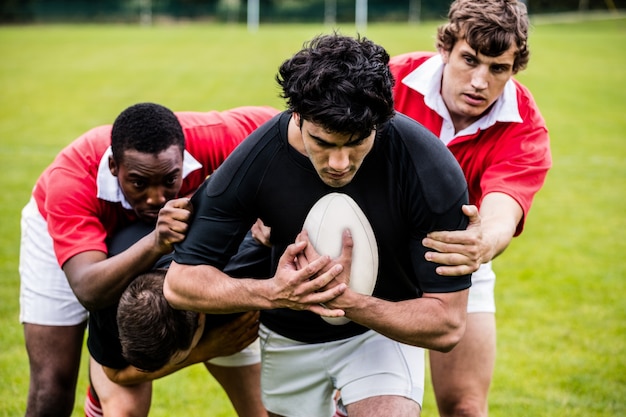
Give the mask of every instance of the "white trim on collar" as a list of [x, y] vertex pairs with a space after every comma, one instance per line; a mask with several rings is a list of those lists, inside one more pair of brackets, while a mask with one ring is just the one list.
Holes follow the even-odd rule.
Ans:
[[[132, 208], [123, 194], [117, 178], [111, 174], [109, 167], [109, 157], [113, 154], [110, 146], [103, 155], [100, 161], [97, 176], [97, 198], [107, 201], [115, 203], [119, 202], [126, 209], [131, 210]], [[201, 168], [202, 164], [195, 159], [187, 150], [185, 150], [183, 160], [183, 179], [192, 172]]]
[[[439, 115], [452, 126], [451, 118], [441, 95], [441, 83], [444, 65], [441, 55], [437, 54], [427, 60], [421, 65], [405, 77], [401, 82], [410, 88], [418, 92], [424, 96], [425, 104], [439, 114]], [[465, 129], [457, 133], [454, 137], [468, 135], [476, 133], [479, 129], [483, 130], [494, 125], [497, 122], [508, 122], [521, 123], [522, 119], [520, 115], [517, 101], [516, 88], [513, 80], [509, 80], [505, 86], [503, 93], [496, 101], [490, 112]]]

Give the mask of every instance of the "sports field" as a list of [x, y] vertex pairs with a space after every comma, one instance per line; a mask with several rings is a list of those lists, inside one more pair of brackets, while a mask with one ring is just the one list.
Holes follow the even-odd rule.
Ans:
[[[626, 185], [626, 18], [577, 22], [538, 22], [532, 29], [530, 66], [518, 78], [532, 89], [550, 128], [554, 166], [531, 211], [525, 231], [494, 264], [499, 278], [495, 293], [498, 301], [498, 358], [490, 400], [492, 417], [614, 417], [626, 415], [626, 301]], [[93, 126], [111, 123], [121, 110], [139, 101], [155, 101], [176, 110], [206, 110], [265, 104], [283, 107], [274, 78], [277, 67], [309, 38], [331, 28], [309, 25], [263, 26], [253, 35], [242, 26], [195, 24], [148, 27], [121, 26], [50, 26], [0, 27], [0, 218], [0, 338], [0, 416], [23, 416], [28, 384], [28, 367], [19, 317], [19, 280], [18, 271], [20, 212], [38, 175], [62, 147]], [[156, 382], [151, 416], [235, 416], [225, 396], [202, 366], [198, 365]], [[418, 49], [433, 49], [436, 21], [417, 26], [370, 24], [365, 35], [386, 47], [391, 55]], [[75, 416], [82, 416], [87, 358], [84, 354]], [[428, 383], [423, 416], [437, 416], [431, 389]], [[343, 34], [355, 34], [353, 25], [339, 28]]]

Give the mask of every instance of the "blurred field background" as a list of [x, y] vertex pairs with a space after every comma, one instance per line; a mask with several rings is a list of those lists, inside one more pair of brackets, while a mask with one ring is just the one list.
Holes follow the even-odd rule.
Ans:
[[[529, 68], [517, 77], [532, 89], [551, 131], [554, 167], [531, 212], [525, 231], [495, 263], [498, 278], [498, 358], [491, 394], [491, 417], [564, 416], [626, 416], [626, 242], [622, 235], [626, 222], [626, 17], [608, 20], [536, 21], [530, 38], [531, 58]], [[120, 111], [136, 102], [155, 101], [176, 111], [224, 109], [242, 105], [272, 105], [283, 108], [274, 77], [279, 64], [313, 36], [332, 29], [321, 25], [262, 25], [256, 34], [249, 33], [243, 25], [189, 24], [146, 27], [122, 25], [57, 25], [0, 27], [0, 218], [0, 328], [0, 416], [23, 416], [28, 385], [28, 365], [18, 318], [19, 306], [19, 217], [37, 177], [63, 147], [92, 126], [111, 123]], [[227, 398], [202, 366], [198, 365], [156, 382], [151, 416], [235, 416]], [[392, 55], [419, 49], [433, 49], [437, 21], [419, 24], [371, 24], [364, 35], [385, 46]], [[74, 416], [81, 416], [86, 382], [87, 357], [85, 348]], [[437, 416], [429, 381], [422, 416]], [[343, 34], [356, 34], [354, 26], [339, 26]]]

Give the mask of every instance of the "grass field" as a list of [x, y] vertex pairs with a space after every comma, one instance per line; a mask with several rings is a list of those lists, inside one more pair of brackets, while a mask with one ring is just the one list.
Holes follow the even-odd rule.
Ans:
[[[626, 227], [626, 18], [612, 20], [574, 23], [539, 23], [532, 29], [530, 67], [517, 77], [532, 89], [551, 131], [554, 167], [530, 214], [524, 234], [495, 262], [498, 278], [498, 360], [491, 393], [491, 416], [500, 417], [609, 417], [626, 415], [626, 240], [620, 234]], [[28, 366], [18, 314], [19, 277], [17, 271], [19, 251], [19, 216], [37, 176], [63, 146], [94, 125], [111, 123], [123, 108], [140, 101], [156, 101], [175, 110], [208, 110], [263, 103], [283, 108], [274, 79], [277, 66], [313, 35], [330, 30], [321, 26], [262, 26], [256, 35], [248, 33], [243, 26], [193, 25], [146, 27], [121, 26], [54, 26], [0, 27], [0, 190], [0, 328], [0, 416], [23, 416], [28, 383]], [[222, 391], [199, 365], [156, 382], [151, 416], [234, 416]], [[436, 23], [418, 25], [369, 25], [366, 35], [385, 46], [391, 54], [433, 47]], [[75, 416], [81, 416], [86, 381], [86, 361], [83, 357]], [[423, 416], [437, 416], [431, 390], [428, 383]], [[343, 34], [354, 34], [354, 27], [342, 27]]]

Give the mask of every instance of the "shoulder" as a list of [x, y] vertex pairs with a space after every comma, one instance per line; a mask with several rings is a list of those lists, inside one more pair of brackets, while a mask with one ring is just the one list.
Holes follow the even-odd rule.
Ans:
[[103, 152], [111, 145], [111, 135], [112, 125], [103, 125], [90, 129], [68, 145], [64, 150], [75, 149], [79, 149], [83, 151], [86, 149], [92, 149], [98, 152]]
[[393, 56], [390, 60], [389, 65], [392, 72], [396, 78], [402, 78], [430, 58], [436, 54], [436, 52], [416, 51]]
[[228, 133], [232, 135], [246, 136], [279, 113], [279, 110], [268, 106], [246, 106], [223, 111], [195, 112], [176, 112], [176, 115], [179, 120], [187, 138], [192, 139], [196, 134], [203, 135], [207, 133], [207, 131]]
[[207, 125], [218, 124], [225, 124], [229, 125], [233, 123], [254, 123], [261, 124], [268, 120], [280, 112], [279, 110], [268, 106], [244, 106], [221, 111], [214, 110], [205, 112], [185, 111], [175, 113], [181, 124], [184, 128]]
[[425, 165], [439, 165], [443, 164], [450, 165], [456, 165], [456, 161], [445, 145], [441, 141], [437, 136], [420, 123], [409, 117], [397, 111], [395, 115], [392, 119], [390, 125], [393, 131], [393, 135], [398, 138], [397, 142], [402, 144], [402, 146], [406, 151], [409, 158], [416, 164], [418, 168]]
[[48, 174], [52, 170], [59, 168], [64, 172], [79, 170], [81, 179], [86, 172], [90, 173], [95, 173], [102, 157], [110, 146], [112, 125], [104, 125], [89, 130], [70, 143], [58, 153], [54, 161], [47, 167], [42, 176]]
[[222, 114], [227, 118], [244, 122], [247, 121], [263, 123], [280, 113], [280, 110], [269, 106], [243, 106], [224, 111]]
[[406, 115], [397, 111], [390, 122], [390, 126], [406, 146], [413, 148], [432, 147], [435, 149], [446, 149], [445, 146], [432, 132], [427, 129], [420, 123]]
[[515, 86], [519, 112], [525, 123], [531, 123], [533, 126], [545, 128], [545, 121], [531, 91], [524, 85], [516, 79], [512, 79]]
[[281, 125], [289, 121], [289, 117], [281, 117], [287, 113], [281, 113], [255, 130], [241, 142], [228, 157], [224, 162], [211, 176], [211, 184], [209, 188], [209, 194], [221, 194], [231, 182], [240, 180], [245, 176], [255, 178], [254, 174], [248, 175], [252, 173], [267, 168], [267, 163], [282, 147], [282, 140]]
[[446, 211], [450, 204], [455, 201], [468, 190], [465, 177], [457, 161], [445, 145], [431, 132], [418, 122], [400, 113], [396, 113], [390, 124], [392, 131], [391, 135], [397, 137], [392, 142], [397, 154], [391, 157], [395, 159], [409, 161], [408, 172], [417, 179], [417, 183], [422, 190], [432, 211], [437, 212]]

